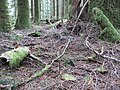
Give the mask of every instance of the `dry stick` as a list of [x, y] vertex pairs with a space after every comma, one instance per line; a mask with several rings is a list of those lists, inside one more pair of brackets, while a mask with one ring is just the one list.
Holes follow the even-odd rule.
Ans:
[[87, 0], [83, 6], [80, 12], [79, 13], [79, 14], [76, 20], [73, 28], [71, 32], [72, 34], [74, 30], [80, 17], [83, 11], [89, 0]]
[[89, 42], [88, 40], [89, 36], [88, 36], [85, 41], [86, 45], [88, 48], [89, 49], [95, 53], [96, 54], [104, 58], [111, 59], [115, 61], [120, 63], [120, 60], [114, 57], [109, 56], [105, 55], [103, 55], [103, 51], [102, 49], [102, 53], [100, 53], [94, 49], [93, 48]]
[[39, 58], [32, 54], [29, 55], [29, 56], [34, 59], [40, 62], [45, 65], [46, 65], [48, 64], [44, 62]]
[[60, 58], [65, 54], [66, 50], [68, 47], [71, 41], [70, 40], [69, 38], [68, 42], [65, 47], [61, 55], [60, 55], [54, 59], [52, 61], [50, 65], [51, 65]]

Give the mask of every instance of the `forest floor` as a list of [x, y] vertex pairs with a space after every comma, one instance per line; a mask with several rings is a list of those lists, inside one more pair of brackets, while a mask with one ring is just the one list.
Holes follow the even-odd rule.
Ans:
[[[70, 35], [70, 30], [73, 26], [74, 25], [74, 21], [69, 21], [61, 27], [57, 28], [47, 28], [44, 24], [40, 26], [33, 26], [33, 28], [29, 30], [15, 30], [9, 33], [4, 33], [0, 32], [0, 54], [1, 54], [6, 51], [10, 50], [16, 47], [27, 46], [31, 48], [31, 53], [40, 58], [43, 62], [48, 63], [52, 62], [52, 60], [60, 55], [63, 51], [68, 41], [70, 40], [70, 44], [69, 44], [67, 49], [63, 56], [55, 62], [54, 63], [52, 67], [42, 76], [35, 79], [30, 82], [23, 85], [17, 88], [16, 90], [120, 90], [120, 63], [111, 59], [101, 57], [100, 55], [96, 55], [93, 51], [103, 52], [102, 55], [118, 58], [116, 59], [120, 60], [120, 44], [118, 43], [115, 44], [103, 41], [99, 39], [98, 40], [99, 30], [99, 26], [95, 25], [94, 23], [82, 21], [79, 21], [75, 30], [75, 33], [80, 33], [76, 35]], [[12, 69], [11, 70], [7, 64], [0, 64], [0, 80], [3, 79], [10, 77], [11, 78], [16, 82], [22, 82], [24, 81], [36, 72], [41, 70], [44, 66], [42, 63], [28, 56], [20, 65], [19, 67]], [[62, 77], [63, 74], [67, 74], [71, 75], [75, 77], [75, 80], [65, 80]], [[30, 33], [36, 31], [40, 32], [40, 36], [38, 37], [34, 37], [29, 35]], [[92, 50], [89, 49], [86, 44], [86, 40], [88, 40], [90, 44], [89, 44], [92, 49]], [[89, 39], [86, 39], [88, 35], [89, 35]]]

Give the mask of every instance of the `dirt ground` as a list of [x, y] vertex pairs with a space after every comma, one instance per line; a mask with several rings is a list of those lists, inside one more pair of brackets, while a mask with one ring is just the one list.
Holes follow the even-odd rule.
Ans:
[[[104, 51], [102, 55], [108, 55], [106, 56], [114, 57], [120, 60], [120, 44], [118, 43], [115, 44], [103, 41], [99, 39], [98, 40], [99, 30], [99, 26], [95, 25], [94, 23], [82, 21], [79, 21], [74, 33], [74, 35], [70, 35], [70, 31], [74, 24], [74, 21], [69, 21], [69, 22], [61, 27], [55, 28], [46, 28], [43, 23], [43, 25], [39, 26], [33, 26], [33, 28], [29, 30], [15, 30], [9, 33], [6, 33], [0, 32], [0, 54], [1, 54], [6, 51], [10, 50], [16, 47], [27, 46], [31, 48], [31, 53], [40, 58], [43, 62], [48, 63], [52, 62], [52, 60], [60, 55], [63, 51], [69, 39], [71, 41], [65, 53], [62, 58], [55, 62], [51, 68], [41, 77], [35, 79], [18, 87], [13, 88], [12, 90], [120, 90], [120, 63], [115, 61], [111, 59], [104, 58], [98, 55], [97, 55], [91, 50], [87, 47], [85, 42], [88, 35], [90, 36], [89, 41], [89, 42], [95, 51], [101, 52], [102, 49]], [[12, 69], [7, 65], [9, 64], [0, 64], [0, 81], [4, 79], [4, 83], [11, 80], [11, 81], [14, 85], [18, 82], [22, 82], [24, 81], [36, 72], [41, 70], [44, 66], [42, 63], [28, 56], [24, 61], [22, 61], [19, 67]], [[72, 75], [77, 78], [75, 79], [77, 80], [68, 80], [68, 81], [61, 78], [61, 76], [65, 73]], [[38, 37], [34, 37], [30, 36], [27, 35], [34, 31], [38, 31], [42, 34]], [[20, 36], [20, 40], [14, 40], [17, 38], [12, 38], [16, 36], [16, 35]], [[92, 57], [94, 56], [96, 57], [92, 59], [88, 59]], [[102, 71], [98, 70], [102, 67]], [[1, 88], [0, 90], [6, 90]], [[10, 80], [8, 80], [8, 76], [9, 78]], [[7, 90], [11, 90], [10, 88]]]

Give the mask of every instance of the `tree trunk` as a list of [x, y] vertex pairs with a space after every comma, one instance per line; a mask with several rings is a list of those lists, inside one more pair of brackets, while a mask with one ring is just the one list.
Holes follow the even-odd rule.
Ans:
[[34, 18], [34, 0], [31, 0], [31, 19], [33, 22]]
[[53, 0], [53, 15], [52, 19], [55, 19], [55, 0]]
[[34, 19], [34, 23], [39, 24], [40, 20], [40, 0], [34, 0], [34, 12], [35, 16]]
[[59, 0], [55, 1], [58, 3], [56, 3], [57, 11], [57, 20], [59, 20]]
[[63, 0], [62, 5], [62, 16], [64, 19], [64, 15], [65, 7], [65, 1]]
[[78, 10], [77, 12], [77, 10], [78, 6], [77, 6], [79, 2], [79, 0], [71, 0], [72, 9], [71, 13], [72, 11], [72, 16], [77, 17]]
[[17, 0], [18, 14], [18, 15], [15, 27], [17, 29], [26, 29], [31, 27], [30, 18], [30, 10], [29, 12], [30, 8], [29, 10], [29, 4], [28, 0]]
[[11, 30], [11, 24], [9, 16], [8, 8], [8, 4], [7, 0], [0, 0], [0, 31], [2, 31], [7, 32]]

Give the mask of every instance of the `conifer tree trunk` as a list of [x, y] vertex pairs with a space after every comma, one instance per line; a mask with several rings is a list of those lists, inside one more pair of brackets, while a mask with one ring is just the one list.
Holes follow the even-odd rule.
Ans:
[[34, 23], [38, 24], [40, 21], [40, 0], [34, 0], [34, 13], [35, 15], [34, 19]]
[[0, 0], [0, 31], [2, 31], [7, 32], [11, 30], [11, 25], [8, 11], [8, 1], [6, 0]]
[[65, 11], [64, 13], [65, 9], [65, 1], [63, 0], [62, 3], [62, 16], [64, 19], [64, 15]]
[[53, 0], [53, 19], [55, 19], [55, 0]]
[[57, 6], [56, 4], [57, 9], [57, 21], [59, 18], [59, 0], [56, 1], [57, 3], [56, 2]]
[[34, 0], [31, 0], [31, 20], [33, 20], [34, 16]]
[[31, 24], [30, 19], [30, 13], [29, 4], [28, 0], [17, 0], [18, 16], [17, 17], [15, 28], [18, 29], [25, 29], [30, 28]]

